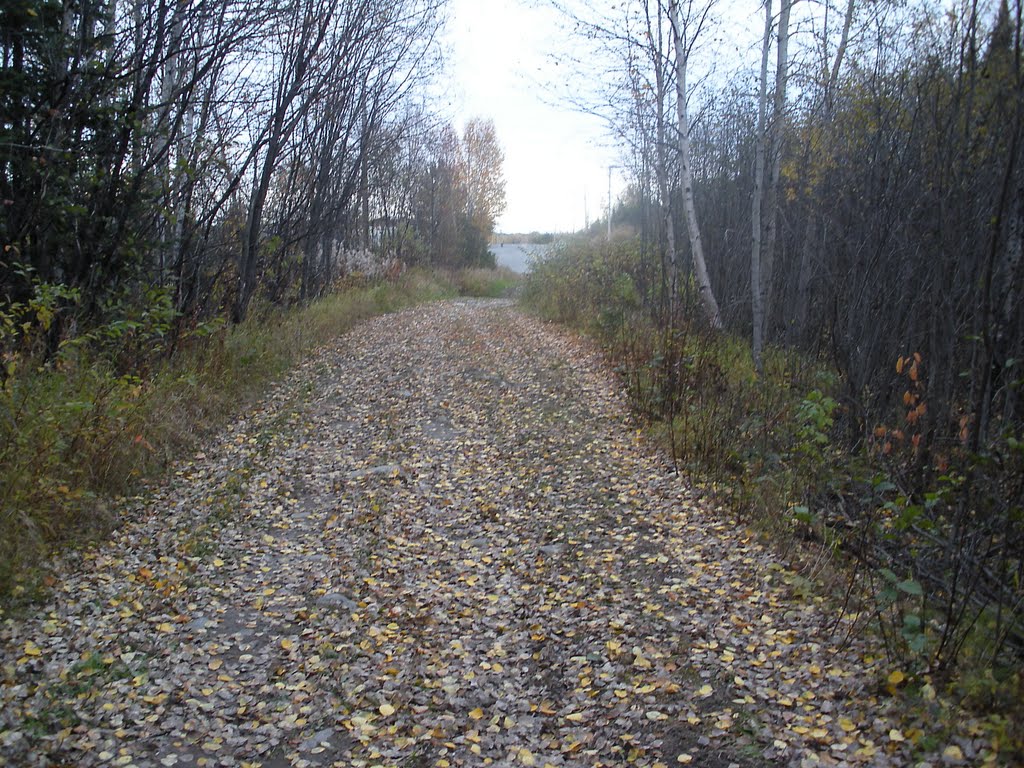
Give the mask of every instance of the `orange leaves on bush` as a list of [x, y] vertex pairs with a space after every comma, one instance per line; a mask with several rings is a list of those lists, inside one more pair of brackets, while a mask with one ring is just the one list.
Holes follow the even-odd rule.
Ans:
[[896, 371], [898, 375], [903, 375], [905, 371], [909, 379], [913, 382], [918, 382], [920, 375], [920, 371], [919, 367], [922, 362], [922, 356], [917, 351], [911, 355], [906, 357], [902, 356], [899, 357], [896, 364]]
[[968, 415], [963, 415], [959, 421], [959, 430], [958, 437], [961, 443], [965, 445], [968, 441], [969, 435], [969, 428], [971, 421], [971, 417]]
[[906, 418], [907, 422], [912, 425], [916, 424], [927, 412], [927, 407], [925, 403], [921, 402], [908, 412]]

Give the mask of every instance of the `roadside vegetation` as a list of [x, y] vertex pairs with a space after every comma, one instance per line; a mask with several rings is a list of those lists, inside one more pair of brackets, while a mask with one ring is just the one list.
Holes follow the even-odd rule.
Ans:
[[600, 338], [628, 387], [636, 412], [665, 440], [680, 467], [726, 498], [743, 520], [771, 534], [804, 566], [800, 577], [837, 587], [836, 610], [856, 617], [858, 630], [873, 630], [899, 675], [889, 684], [928, 703], [929, 691], [987, 712], [999, 741], [1021, 743], [1024, 653], [1024, 318], [1024, 57], [1021, 0], [937, 4], [915, 0], [897, 5], [845, 0], [814, 5], [771, 0], [760, 3], [758, 30], [735, 27], [718, 1], [630, 0], [611, 10], [559, 3], [594, 69], [566, 98], [605, 117], [621, 149], [617, 175], [626, 179], [626, 190], [580, 240], [551, 250], [525, 288], [526, 300], [542, 315], [586, 330]]
[[[975, 453], [965, 441], [950, 441], [926, 463], [922, 462], [914, 413], [924, 398], [921, 358], [907, 354], [892, 361], [893, 385], [901, 387], [898, 404], [871, 411], [846, 398], [845, 377], [829, 357], [782, 346], [768, 346], [758, 375], [747, 337], [709, 329], [693, 282], [682, 287], [678, 314], [668, 319], [659, 312], [664, 294], [658, 267], [639, 238], [625, 237], [611, 241], [580, 239], [561, 243], [536, 265], [523, 286], [523, 303], [542, 317], [580, 330], [598, 339], [623, 383], [634, 411], [652, 437], [669, 451], [680, 471], [735, 512], [739, 520], [766, 535], [798, 568], [793, 588], [807, 598], [830, 593], [836, 615], [854, 616], [858, 628], [875, 633], [900, 679], [888, 686], [932, 713], [937, 729], [956, 718], [955, 709], [939, 709], [934, 694], [982, 713], [1007, 750], [1021, 747], [1021, 585], [1015, 547], [1021, 535], [1021, 485], [1024, 472], [1018, 446], [1010, 436], [997, 436]], [[854, 416], [875, 425], [861, 438], [850, 427]]]
[[46, 333], [61, 321], [58, 298], [65, 303], [76, 298], [66, 292], [40, 290], [31, 301], [2, 310], [4, 367], [0, 396], [0, 599], [17, 603], [29, 600], [46, 581], [47, 556], [56, 548], [81, 545], [104, 533], [118, 520], [119, 496], [137, 489], [139, 480], [155, 478], [203, 437], [216, 431], [313, 349], [337, 337], [364, 319], [425, 301], [462, 295], [493, 297], [508, 291], [516, 276], [497, 270], [476, 269], [460, 271], [411, 270], [392, 280], [365, 281], [352, 277], [335, 291], [310, 304], [289, 309], [259, 303], [241, 325], [214, 319], [176, 337], [171, 333], [174, 313], [156, 294], [148, 309], [59, 342], [55, 353], [46, 353]]
[[0, 10], [0, 437], [0, 597], [30, 597], [47, 553], [104, 531], [117, 517], [117, 497], [158, 472], [199, 436], [217, 428], [307, 352], [370, 315], [441, 296], [501, 294], [510, 276], [497, 273], [487, 243], [504, 208], [503, 153], [492, 121], [475, 117], [457, 130], [424, 97], [444, 68], [439, 41], [445, 15], [440, 0], [304, 0], [286, 5], [228, 0], [146, 4], [88, 3], [60, 6], [45, 0], [29, 0]]

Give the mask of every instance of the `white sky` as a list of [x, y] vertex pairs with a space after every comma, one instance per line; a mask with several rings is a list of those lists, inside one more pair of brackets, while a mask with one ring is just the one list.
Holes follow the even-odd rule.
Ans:
[[[459, 128], [471, 117], [492, 118], [504, 150], [507, 208], [496, 229], [506, 232], [573, 231], [584, 227], [585, 198], [591, 222], [601, 217], [608, 201], [608, 166], [617, 164], [617, 152], [606, 145], [602, 123], [597, 118], [580, 114], [568, 106], [555, 107], [543, 84], [561, 75], [562, 66], [553, 65], [548, 55], [557, 48], [559, 24], [550, 10], [531, 7], [523, 0], [450, 0], [447, 45], [451, 48], [445, 96], [450, 100], [448, 108]], [[613, 198], [625, 185], [620, 171], [613, 171]]]

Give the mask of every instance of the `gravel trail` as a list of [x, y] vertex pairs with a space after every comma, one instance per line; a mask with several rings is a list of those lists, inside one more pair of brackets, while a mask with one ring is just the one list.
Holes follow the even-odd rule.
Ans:
[[703, 503], [632, 428], [614, 378], [584, 341], [522, 315], [510, 302], [472, 300], [429, 304], [367, 323], [310, 358], [260, 404], [144, 496], [124, 502], [124, 522], [108, 544], [66, 557], [58, 566], [52, 596], [31, 619], [6, 618], [0, 626], [0, 765], [277, 766], [619, 766], [901, 765], [909, 761], [916, 735], [885, 719], [887, 668], [820, 605], [789, 586], [798, 580], [727, 513]]

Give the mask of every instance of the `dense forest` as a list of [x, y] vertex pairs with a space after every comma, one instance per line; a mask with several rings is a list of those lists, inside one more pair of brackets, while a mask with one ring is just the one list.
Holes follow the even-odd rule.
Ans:
[[741, 10], [709, 0], [636, 0], [614, 4], [560, 4], [583, 51], [574, 64], [600, 61], [576, 103], [604, 119], [620, 146], [631, 185], [615, 206], [610, 242], [601, 222], [582, 240], [555, 250], [528, 287], [527, 298], [548, 316], [590, 328], [604, 337], [629, 384], [636, 408], [667, 432], [681, 465], [728, 488], [738, 509], [799, 537], [822, 562], [843, 551], [858, 573], [859, 609], [879, 620], [891, 652], [936, 670], [983, 658], [988, 681], [1005, 680], [1024, 652], [1024, 459], [1021, 361], [1024, 357], [1024, 168], [1022, 162], [1021, 4], [1015, 1], [766, 3]]

